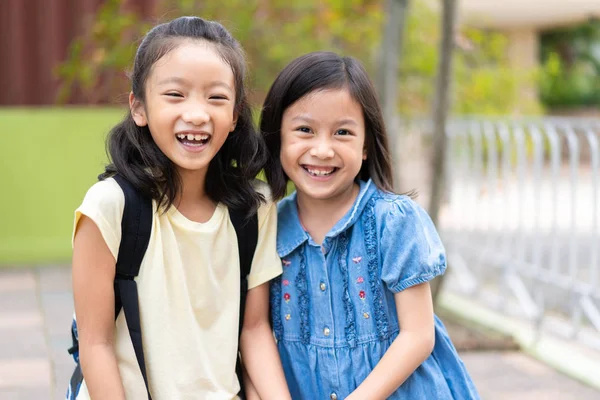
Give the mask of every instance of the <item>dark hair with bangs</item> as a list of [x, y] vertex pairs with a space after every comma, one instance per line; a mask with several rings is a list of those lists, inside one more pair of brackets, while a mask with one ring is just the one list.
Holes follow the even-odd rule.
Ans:
[[[264, 166], [267, 154], [263, 139], [255, 130], [245, 90], [246, 66], [244, 53], [240, 45], [221, 24], [196, 17], [180, 17], [169, 22], [158, 25], [148, 32], [137, 49], [131, 77], [132, 91], [136, 99], [144, 103], [146, 82], [153, 66], [156, 62], [186, 40], [203, 40], [212, 45], [215, 50], [232, 69], [235, 82], [235, 109], [238, 114], [237, 125], [209, 165], [206, 180], [206, 192], [213, 201], [223, 203], [232, 209], [242, 209], [254, 214], [264, 197], [254, 190], [253, 180]], [[147, 126], [136, 126], [130, 111], [123, 120], [111, 130], [107, 139], [107, 151], [112, 161], [98, 179], [105, 179], [119, 173], [144, 193], [157, 201], [161, 207], [169, 208], [180, 193], [182, 182], [176, 167], [156, 145]]]
[[273, 83], [265, 99], [260, 122], [260, 130], [266, 142], [269, 156], [265, 173], [275, 199], [281, 199], [285, 194], [289, 179], [283, 170], [280, 159], [282, 118], [286, 109], [305, 96], [315, 91], [347, 88], [351, 96], [362, 107], [365, 123], [367, 159], [363, 163], [357, 179], [364, 180], [371, 178], [376, 186], [383, 191], [393, 192], [393, 179], [390, 156], [382, 112], [373, 85], [361, 63], [353, 57], [343, 57], [331, 52], [312, 52], [296, 59], [286, 66]]

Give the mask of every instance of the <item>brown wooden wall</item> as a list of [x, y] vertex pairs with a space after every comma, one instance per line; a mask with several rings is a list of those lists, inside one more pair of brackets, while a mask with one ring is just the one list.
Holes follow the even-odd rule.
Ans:
[[[94, 13], [105, 0], [0, 0], [0, 106], [50, 105], [55, 103], [58, 82], [53, 71], [56, 65], [66, 58], [71, 40], [83, 33], [92, 23]], [[157, 0], [128, 0], [128, 7], [133, 6], [143, 15], [150, 15]], [[70, 103], [81, 104], [87, 103], [81, 96], [75, 96]]]

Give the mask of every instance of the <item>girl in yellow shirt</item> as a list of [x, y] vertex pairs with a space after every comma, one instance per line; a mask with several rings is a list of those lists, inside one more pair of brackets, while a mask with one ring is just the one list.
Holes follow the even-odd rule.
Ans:
[[[231, 400], [243, 395], [235, 372], [238, 350], [240, 291], [240, 271], [235, 232], [227, 210], [243, 209], [258, 216], [258, 240], [248, 279], [247, 311], [241, 335], [240, 348], [249, 390], [263, 399], [290, 398], [268, 320], [268, 282], [283, 272], [276, 250], [276, 210], [266, 186], [253, 179], [264, 165], [266, 154], [262, 140], [254, 129], [244, 87], [245, 67], [243, 53], [238, 43], [221, 24], [194, 17], [183, 17], [152, 28], [141, 42], [134, 61], [128, 115], [109, 133], [108, 146], [112, 161], [98, 183], [91, 187], [76, 212], [73, 243], [73, 284], [79, 343], [79, 357], [84, 380], [72, 399], [198, 399]], [[125, 201], [123, 192], [113, 177], [115, 173], [124, 178], [141, 192], [152, 198], [153, 210], [150, 240], [137, 277], [139, 311], [148, 384], [146, 388], [129, 335], [125, 317], [120, 313], [115, 323], [115, 297], [113, 285], [121, 235], [121, 221]]]

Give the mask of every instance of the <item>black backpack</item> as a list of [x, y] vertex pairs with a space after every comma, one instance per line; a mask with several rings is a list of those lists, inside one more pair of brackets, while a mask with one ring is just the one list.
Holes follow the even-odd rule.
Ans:
[[[114, 284], [115, 298], [115, 320], [122, 308], [125, 315], [130, 336], [141, 373], [145, 383], [149, 400], [151, 400], [149, 389], [142, 343], [137, 286], [134, 278], [138, 275], [141, 264], [149, 243], [152, 227], [152, 200], [141, 193], [128, 181], [120, 175], [115, 175], [114, 178], [124, 192], [125, 198], [125, 204], [121, 223], [122, 234], [116, 266], [116, 272]], [[240, 210], [229, 210], [229, 214], [237, 236], [240, 265], [240, 311], [239, 334], [243, 323], [246, 295], [248, 287], [247, 280], [258, 239], [258, 222], [256, 213], [250, 218], [246, 217], [247, 213]], [[79, 392], [83, 379], [79, 358], [79, 352], [77, 326], [74, 318], [71, 328], [71, 333], [73, 345], [68, 351], [73, 357], [76, 363], [76, 367], [72, 375], [66, 396], [66, 400], [75, 400]], [[245, 398], [240, 360], [238, 356], [236, 371], [241, 388], [240, 397]]]

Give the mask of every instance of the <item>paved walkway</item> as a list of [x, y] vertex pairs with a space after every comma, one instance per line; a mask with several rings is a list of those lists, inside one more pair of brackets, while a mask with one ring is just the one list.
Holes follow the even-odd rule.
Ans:
[[[69, 270], [63, 267], [46, 267], [39, 269], [0, 269], [0, 400], [62, 399], [74, 364], [65, 350], [70, 346], [69, 328], [73, 308]], [[461, 354], [483, 398], [487, 400], [513, 400], [530, 399], [557, 400], [574, 399], [583, 400], [600, 399], [600, 393], [560, 374], [531, 358], [518, 352], [475, 352]]]

